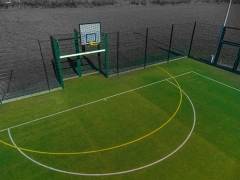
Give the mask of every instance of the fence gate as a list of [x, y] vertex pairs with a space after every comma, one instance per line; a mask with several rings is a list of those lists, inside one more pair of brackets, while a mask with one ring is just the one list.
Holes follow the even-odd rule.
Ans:
[[240, 30], [239, 28], [227, 27], [223, 27], [221, 36], [219, 42], [217, 50], [215, 57], [214, 64], [225, 68], [231, 70], [235, 72], [240, 72], [240, 47]]

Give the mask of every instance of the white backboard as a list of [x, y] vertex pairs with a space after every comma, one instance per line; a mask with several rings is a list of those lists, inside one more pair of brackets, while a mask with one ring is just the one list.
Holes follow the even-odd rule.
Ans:
[[89, 23], [83, 24], [79, 24], [79, 28], [81, 41], [81, 45], [87, 45], [91, 43], [89, 42], [95, 42], [100, 43], [101, 41], [101, 23], [99, 22], [95, 22], [97, 23]]

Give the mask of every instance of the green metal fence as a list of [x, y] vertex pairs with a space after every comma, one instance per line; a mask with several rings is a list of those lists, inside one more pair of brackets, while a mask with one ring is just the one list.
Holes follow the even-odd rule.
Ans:
[[[79, 44], [79, 35], [76, 30], [72, 33], [51, 36], [49, 40], [43, 41], [34, 41], [22, 42], [22, 44], [11, 44], [11, 48], [5, 48], [0, 45], [0, 103], [5, 102], [11, 99], [42, 92], [48, 92], [58, 88], [64, 87], [63, 80], [73, 77], [80, 77], [92, 73], [100, 72], [106, 76], [111, 75], [116, 75], [121, 73], [139, 68], [144, 68], [150, 65], [186, 56], [236, 73], [240, 73], [240, 49], [239, 45], [240, 33], [240, 29], [227, 27], [221, 32], [222, 27], [207, 24], [192, 22], [194, 23], [160, 25], [158, 26], [135, 29], [123, 32], [116, 32], [104, 33], [109, 36], [102, 37], [102, 43], [94, 47], [87, 46], [81, 47]], [[101, 53], [93, 54], [82, 57], [78, 56], [59, 60], [60, 55], [79, 53], [85, 51], [89, 51], [102, 49], [108, 46], [108, 54]], [[107, 55], [109, 59], [109, 62], [105, 60]]]

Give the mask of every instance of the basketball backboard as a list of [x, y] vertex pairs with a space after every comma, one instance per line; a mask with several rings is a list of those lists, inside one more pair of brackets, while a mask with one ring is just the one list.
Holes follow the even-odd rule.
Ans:
[[96, 43], [100, 43], [101, 41], [101, 23], [99, 22], [95, 22], [97, 23], [91, 23], [79, 24], [79, 29], [81, 41], [81, 45], [88, 45], [93, 42]]

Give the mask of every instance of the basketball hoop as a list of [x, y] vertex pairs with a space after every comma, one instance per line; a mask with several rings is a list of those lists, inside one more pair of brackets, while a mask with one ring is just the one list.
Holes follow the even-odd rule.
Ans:
[[90, 42], [89, 45], [92, 46], [96, 46], [100, 43], [96, 42]]

